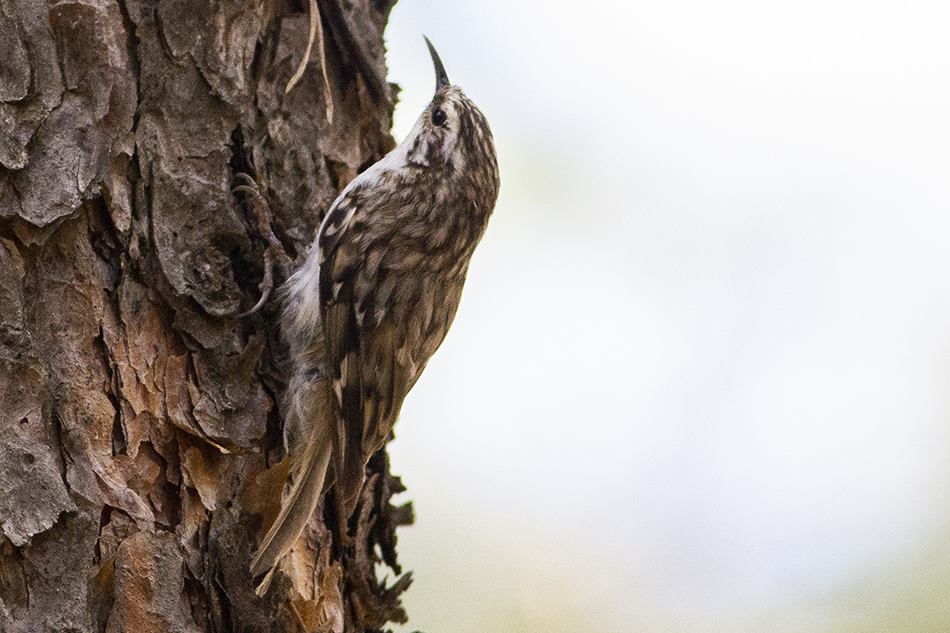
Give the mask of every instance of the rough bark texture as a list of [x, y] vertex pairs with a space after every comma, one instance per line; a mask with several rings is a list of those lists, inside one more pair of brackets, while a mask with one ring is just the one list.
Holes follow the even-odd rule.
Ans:
[[[255, 303], [264, 274], [264, 238], [249, 203], [231, 193], [237, 172], [256, 173], [272, 206], [271, 226], [291, 259], [300, 263], [325, 210], [348, 180], [388, 151], [395, 88], [386, 82], [382, 36], [392, 0], [321, 0], [330, 95], [324, 94], [322, 74], [313, 63], [288, 96], [283, 91], [306, 47], [309, 25], [306, 1], [210, 0], [0, 0], [0, 632], [56, 631], [369, 631], [406, 618], [398, 598], [409, 582], [395, 561], [395, 526], [411, 521], [410, 509], [393, 507], [389, 498], [401, 489], [382, 451], [374, 457], [350, 539], [341, 540], [317, 517], [264, 598], [256, 597], [248, 571], [250, 553], [277, 511], [287, 466], [282, 446], [280, 403], [286, 377], [274, 299], [249, 319], [235, 316]], [[393, 569], [395, 585], [376, 580], [379, 565]], [[335, 104], [332, 124], [326, 120], [326, 98]]]

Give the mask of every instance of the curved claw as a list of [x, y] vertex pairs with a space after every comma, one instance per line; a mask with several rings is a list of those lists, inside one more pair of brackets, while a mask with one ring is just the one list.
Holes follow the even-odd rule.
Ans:
[[269, 244], [264, 253], [264, 277], [258, 287], [262, 294], [258, 301], [250, 310], [236, 315], [237, 318], [247, 317], [258, 311], [268, 300], [273, 290], [274, 284], [273, 273], [275, 260], [289, 260], [280, 242], [274, 234], [270, 224], [271, 213], [267, 202], [260, 193], [258, 183], [248, 174], [241, 172], [234, 175], [245, 183], [235, 186], [231, 191], [243, 193], [251, 197], [253, 208], [258, 220], [259, 231]]
[[243, 318], [251, 315], [258, 311], [267, 301], [273, 289], [273, 259], [270, 255], [272, 246], [265, 250], [264, 264], [265, 264], [264, 278], [258, 287], [262, 294], [258, 301], [252, 308], [245, 312], [236, 315], [237, 318]]
[[256, 181], [248, 174], [244, 172], [238, 172], [235, 176], [240, 179], [246, 181], [247, 185], [253, 188], [254, 192], [258, 192], [258, 187]]

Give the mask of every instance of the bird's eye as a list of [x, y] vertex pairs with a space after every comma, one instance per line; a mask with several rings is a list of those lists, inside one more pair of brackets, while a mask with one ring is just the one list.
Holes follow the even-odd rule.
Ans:
[[437, 126], [441, 126], [446, 120], [447, 116], [443, 110], [437, 107], [432, 113], [431, 117], [431, 121], [433, 125]]

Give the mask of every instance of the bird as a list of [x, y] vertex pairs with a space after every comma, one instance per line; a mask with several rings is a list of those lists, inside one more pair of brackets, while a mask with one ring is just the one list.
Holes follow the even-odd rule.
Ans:
[[387, 442], [405, 398], [444, 339], [456, 315], [472, 255], [483, 236], [499, 195], [500, 177], [493, 137], [486, 117], [458, 86], [453, 85], [433, 44], [424, 36], [437, 77], [434, 95], [404, 140], [385, 156], [353, 179], [333, 202], [320, 225], [304, 264], [284, 283], [281, 328], [289, 349], [292, 369], [285, 397], [284, 428], [306, 439], [302, 453], [292, 457], [291, 486], [278, 515], [253, 556], [250, 567], [252, 578], [265, 577], [256, 590], [263, 595], [277, 566], [298, 539], [323, 494], [334, 486], [344, 522], [353, 513], [364, 482], [366, 462]]

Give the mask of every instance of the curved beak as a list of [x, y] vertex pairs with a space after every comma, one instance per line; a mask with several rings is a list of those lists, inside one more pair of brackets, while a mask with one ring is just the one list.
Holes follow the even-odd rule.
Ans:
[[426, 42], [433, 62], [436, 74], [436, 90], [442, 87], [450, 85], [450, 82], [441, 60], [437, 52], [432, 44], [426, 36], [423, 36]]

